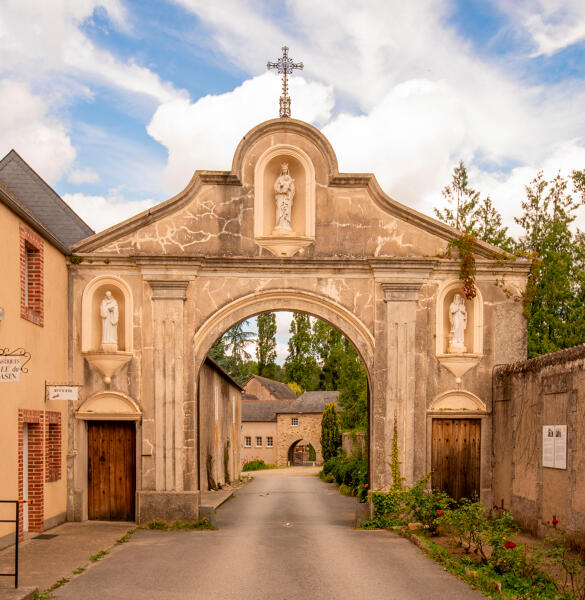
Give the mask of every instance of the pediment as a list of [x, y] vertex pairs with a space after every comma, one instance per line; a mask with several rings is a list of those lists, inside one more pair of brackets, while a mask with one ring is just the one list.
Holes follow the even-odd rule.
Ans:
[[[430, 257], [442, 255], [459, 232], [436, 220], [397, 202], [382, 191], [373, 174], [339, 174], [335, 153], [328, 140], [314, 126], [292, 119], [275, 119], [258, 125], [243, 138], [235, 152], [231, 171], [196, 171], [186, 188], [174, 197], [136, 216], [82, 241], [72, 249], [76, 255], [90, 254], [108, 258], [164, 255], [182, 257], [272, 257], [339, 258]], [[283, 162], [287, 163], [296, 186], [290, 214], [284, 230], [275, 218], [278, 204], [274, 186]], [[479, 241], [476, 246], [476, 255], [491, 259], [499, 249]]]
[[142, 415], [140, 408], [134, 400], [121, 392], [106, 390], [95, 394], [86, 399], [78, 409], [76, 415], [77, 419], [90, 420], [139, 420]]

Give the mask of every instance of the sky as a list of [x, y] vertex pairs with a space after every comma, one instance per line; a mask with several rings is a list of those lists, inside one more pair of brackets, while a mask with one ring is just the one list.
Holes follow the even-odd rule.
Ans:
[[[521, 233], [513, 219], [520, 214], [525, 187], [541, 169], [547, 178], [585, 168], [585, 6], [583, 0], [369, 0], [287, 0], [50, 0], [1, 0], [0, 5], [0, 157], [13, 148], [98, 232], [182, 191], [196, 169], [228, 170], [240, 138], [259, 122], [278, 116], [279, 78], [266, 70], [266, 61], [279, 58], [281, 45], [288, 45], [292, 59], [305, 65], [291, 80], [292, 116], [313, 123], [327, 136], [336, 152], [341, 172], [373, 172], [387, 195], [428, 215], [444, 203], [441, 193], [459, 159], [466, 163], [472, 186], [490, 197], [514, 235]], [[585, 228], [584, 212], [578, 222]]]

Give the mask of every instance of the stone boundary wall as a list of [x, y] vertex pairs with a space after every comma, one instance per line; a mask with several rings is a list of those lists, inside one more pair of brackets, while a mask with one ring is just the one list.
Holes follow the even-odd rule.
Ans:
[[366, 432], [358, 432], [354, 434], [345, 431], [342, 435], [342, 449], [347, 456], [351, 456], [355, 449], [361, 449], [361, 454], [363, 457], [367, 457], [366, 437]]
[[[585, 445], [583, 441], [585, 434], [585, 344], [498, 369], [494, 372], [493, 420], [493, 478], [494, 504], [511, 511], [522, 527], [539, 536], [553, 534], [552, 520], [559, 520], [555, 530], [565, 533], [585, 529]], [[543, 426], [567, 425], [566, 469], [543, 467]]]

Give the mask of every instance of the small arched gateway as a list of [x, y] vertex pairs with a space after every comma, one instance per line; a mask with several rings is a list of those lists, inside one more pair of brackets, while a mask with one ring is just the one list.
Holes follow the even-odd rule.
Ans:
[[[258, 125], [245, 136], [237, 147], [230, 172], [197, 171], [185, 189], [170, 200], [77, 244], [71, 268], [73, 306], [71, 340], [74, 381], [84, 381], [86, 397], [110, 389], [133, 398], [141, 413], [136, 433], [137, 519], [141, 522], [155, 517], [184, 518], [185, 506], [195, 515], [199, 501], [199, 424], [207, 422], [198, 411], [198, 372], [216, 337], [240, 320], [271, 309], [308, 312], [336, 326], [352, 341], [365, 363], [370, 391], [369, 424], [370, 484], [374, 489], [388, 483], [393, 423], [397, 419], [403, 476], [411, 483], [431, 470], [427, 418], [433, 400], [455, 387], [483, 400], [487, 420], [491, 412], [491, 370], [495, 364], [512, 362], [524, 357], [525, 329], [522, 307], [495, 284], [505, 276], [507, 289], [523, 290], [529, 265], [522, 260], [500, 262], [492, 246], [476, 242], [478, 301], [460, 301], [459, 263], [447, 256], [450, 243], [458, 232], [385, 196], [373, 175], [339, 173], [336, 156], [327, 139], [311, 125], [292, 119], [275, 119]], [[86, 471], [83, 420], [77, 420], [70, 473], [76, 493], [70, 494], [72, 515], [87, 515], [87, 486], [80, 479]], [[122, 324], [118, 330], [118, 344], [99, 344], [99, 320], [94, 313], [107, 290], [118, 303]], [[481, 495], [490, 504], [490, 448], [481, 447]], [[455, 315], [457, 325], [451, 333], [450, 319]], [[424, 160], [421, 156], [421, 178], [424, 174]]]

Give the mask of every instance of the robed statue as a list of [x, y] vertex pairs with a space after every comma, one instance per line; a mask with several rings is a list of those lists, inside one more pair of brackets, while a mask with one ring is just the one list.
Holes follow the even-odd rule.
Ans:
[[274, 186], [276, 202], [276, 219], [275, 228], [292, 231], [291, 222], [291, 214], [295, 189], [295, 181], [290, 175], [287, 163], [282, 163], [280, 175], [276, 180]]
[[110, 291], [106, 291], [105, 296], [100, 305], [100, 314], [102, 321], [102, 344], [115, 345], [118, 343], [117, 328], [119, 317], [118, 303], [117, 302]]
[[464, 300], [460, 293], [456, 293], [452, 302], [449, 308], [449, 318], [451, 326], [450, 335], [450, 352], [466, 352], [466, 349], [464, 339], [465, 330], [467, 325], [467, 312]]

